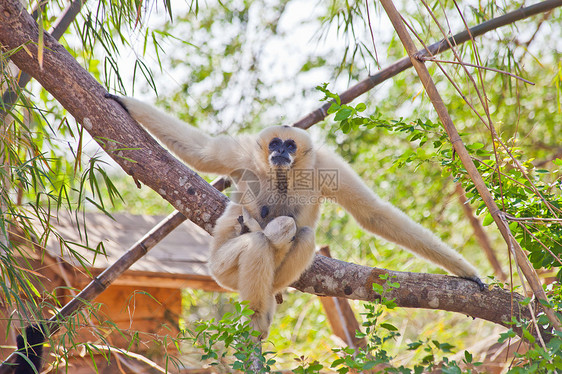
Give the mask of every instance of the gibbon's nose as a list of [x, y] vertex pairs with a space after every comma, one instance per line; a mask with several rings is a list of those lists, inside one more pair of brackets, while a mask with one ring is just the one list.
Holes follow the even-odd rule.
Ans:
[[291, 242], [296, 233], [296, 225], [294, 219], [290, 217], [286, 216], [280, 216], [271, 221], [265, 228], [263, 231], [264, 234], [270, 241], [274, 246], [285, 244]]

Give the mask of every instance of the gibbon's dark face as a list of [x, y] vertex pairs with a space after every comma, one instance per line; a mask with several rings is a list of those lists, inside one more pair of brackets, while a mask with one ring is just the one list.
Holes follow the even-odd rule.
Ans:
[[271, 126], [261, 131], [258, 136], [257, 141], [257, 161], [266, 168], [281, 169], [288, 169], [297, 168], [308, 169], [314, 167], [315, 158], [312, 142], [305, 130], [287, 126]]
[[282, 139], [278, 137], [274, 137], [269, 143], [268, 147], [269, 153], [269, 161], [272, 166], [284, 168], [291, 167], [295, 155], [297, 151], [297, 146], [296, 142], [292, 139]]

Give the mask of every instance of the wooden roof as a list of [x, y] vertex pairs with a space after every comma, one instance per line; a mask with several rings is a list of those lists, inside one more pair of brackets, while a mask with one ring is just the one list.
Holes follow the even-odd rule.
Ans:
[[[166, 237], [137, 262], [118, 280], [115, 284], [142, 284], [154, 286], [178, 288], [190, 287], [216, 290], [220, 289], [211, 278], [207, 268], [208, 250], [211, 239], [209, 234], [191, 222], [187, 220]], [[121, 213], [113, 214], [113, 219], [101, 213], [86, 213], [85, 216], [80, 216], [78, 225], [75, 218], [68, 215], [62, 215], [51, 221], [54, 228], [67, 242], [75, 250], [90, 264], [89, 269], [95, 274], [100, 273], [119, 258], [133, 245], [166, 216], [129, 215]], [[80, 268], [80, 263], [68, 248], [61, 249], [60, 240], [54, 235], [50, 235], [47, 245], [47, 252], [54, 256], [61, 257], [67, 262]], [[98, 252], [81, 246], [92, 248], [99, 248]]]

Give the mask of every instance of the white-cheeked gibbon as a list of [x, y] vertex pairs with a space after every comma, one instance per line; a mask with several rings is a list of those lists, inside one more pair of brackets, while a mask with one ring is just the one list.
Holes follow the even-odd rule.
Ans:
[[321, 203], [327, 200], [341, 205], [367, 230], [412, 251], [458, 276], [472, 280], [483, 290], [483, 285], [475, 268], [458, 253], [391, 204], [382, 200], [368, 188], [350, 166], [333, 152], [322, 147], [316, 149], [305, 130], [286, 126], [275, 126], [264, 129], [259, 134], [235, 136], [223, 135], [212, 137], [196, 128], [136, 99], [106, 94], [127, 110], [130, 115], [163, 143], [182, 160], [200, 172], [230, 176], [237, 188], [236, 201], [230, 202], [224, 213], [216, 222], [209, 262], [210, 271], [218, 283], [225, 288], [238, 291], [242, 300], [246, 300], [254, 313], [251, 318], [251, 326], [260, 333], [260, 339], [267, 337], [275, 308], [275, 295], [298, 279], [311, 263], [315, 253], [315, 229]]

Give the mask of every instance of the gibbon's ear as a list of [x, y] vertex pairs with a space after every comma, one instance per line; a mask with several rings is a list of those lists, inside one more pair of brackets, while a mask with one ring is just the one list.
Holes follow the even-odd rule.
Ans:
[[24, 331], [25, 339], [23, 335], [17, 335], [17, 349], [18, 355], [16, 359], [16, 367], [14, 373], [17, 374], [28, 374], [39, 373], [41, 368], [42, 355], [43, 351], [43, 346], [45, 339], [43, 328], [37, 325], [29, 325]]

